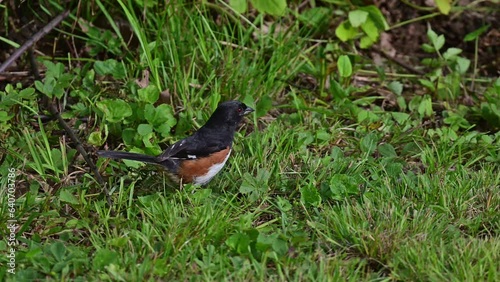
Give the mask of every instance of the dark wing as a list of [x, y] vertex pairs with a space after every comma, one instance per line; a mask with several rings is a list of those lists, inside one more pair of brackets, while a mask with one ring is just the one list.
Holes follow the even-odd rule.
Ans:
[[202, 140], [194, 136], [190, 136], [175, 143], [166, 149], [162, 154], [157, 157], [157, 162], [162, 162], [168, 159], [195, 159], [200, 157], [207, 156], [213, 153], [227, 148], [227, 144], [225, 144], [218, 142], [209, 142], [206, 140]]
[[157, 161], [160, 162], [164, 161], [171, 158], [181, 158], [181, 156], [186, 155], [186, 150], [188, 150], [190, 137], [188, 137], [177, 142], [167, 148], [162, 154], [157, 157]]

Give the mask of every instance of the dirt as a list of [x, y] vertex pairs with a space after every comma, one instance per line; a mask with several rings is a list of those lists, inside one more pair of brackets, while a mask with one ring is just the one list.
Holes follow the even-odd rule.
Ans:
[[[475, 49], [475, 41], [463, 42], [465, 35], [485, 25], [490, 25], [488, 31], [479, 38], [478, 55], [479, 76], [486, 77], [496, 77], [500, 75], [499, 67], [500, 61], [499, 51], [500, 43], [500, 20], [499, 9], [492, 3], [485, 1], [458, 12], [454, 11], [449, 15], [441, 15], [425, 20], [420, 20], [388, 31], [382, 36], [378, 47], [411, 66], [421, 66], [420, 62], [423, 58], [434, 56], [426, 53], [421, 49], [421, 45], [427, 41], [427, 30], [429, 25], [437, 34], [444, 34], [446, 39], [445, 48], [453, 47], [460, 48], [464, 51], [463, 55], [473, 61]], [[7, 31], [5, 25], [0, 25], [0, 34], [13, 41], [23, 43], [46, 24], [51, 18], [41, 13], [42, 17], [34, 15], [37, 10], [32, 1], [25, 1], [9, 10]], [[56, 30], [52, 31], [35, 44], [35, 50], [38, 55], [53, 56], [62, 56], [69, 52], [78, 57], [84, 49], [84, 43], [71, 40]], [[390, 26], [399, 23], [427, 15], [436, 11], [421, 10], [411, 7], [400, 0], [374, 0], [373, 3], [382, 11]], [[25, 81], [29, 75], [29, 68], [25, 55], [10, 67], [8, 71], [25, 71], [13, 77], [4, 77], [8, 74], [0, 75], [0, 85], [8, 82]], [[0, 40], [0, 61], [4, 61], [16, 49]], [[432, 7], [434, 0], [410, 0], [412, 4], [428, 9]], [[475, 2], [470, 0], [461, 0], [459, 5], [471, 5]], [[76, 32], [79, 27], [72, 26], [72, 32]], [[0, 15], [0, 21], [5, 22], [4, 15]], [[82, 47], [82, 50], [75, 50]]]
[[[475, 41], [464, 42], [464, 37], [469, 33], [485, 25], [490, 25], [488, 31], [480, 37], [478, 48], [478, 56], [479, 76], [494, 77], [500, 75], [499, 68], [500, 59], [498, 55], [500, 44], [500, 18], [499, 9], [492, 3], [484, 2], [461, 11], [447, 15], [439, 15], [427, 20], [420, 20], [388, 31], [381, 47], [382, 50], [394, 51], [396, 57], [406, 61], [411, 65], [419, 65], [419, 60], [431, 56], [420, 48], [423, 43], [428, 43], [427, 32], [429, 26], [438, 34], [444, 34], [446, 41], [444, 49], [452, 47], [463, 49], [462, 55], [473, 61], [474, 57]], [[419, 10], [411, 7], [399, 0], [391, 0], [387, 1], [379, 0], [374, 2], [383, 13], [390, 26], [430, 14], [435, 11]], [[425, 8], [432, 8], [434, 1], [412, 0], [411, 3]], [[472, 1], [460, 1], [460, 5], [471, 5]]]

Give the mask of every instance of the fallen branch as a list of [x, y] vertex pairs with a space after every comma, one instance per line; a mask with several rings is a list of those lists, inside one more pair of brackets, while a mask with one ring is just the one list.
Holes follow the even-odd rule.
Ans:
[[0, 73], [4, 72], [10, 65], [39, 40], [53, 29], [64, 19], [69, 15], [70, 11], [66, 10], [61, 14], [56, 17], [45, 26], [33, 36], [29, 39], [18, 49], [2, 64], [0, 66]]
[[[9, 66], [28, 49], [31, 68], [35, 79], [42, 80], [37, 66], [35, 56], [32, 48], [32, 45], [53, 29], [63, 20], [69, 15], [69, 10], [66, 10], [55, 18], [26, 42], [17, 50], [0, 66], [0, 73], [4, 71]], [[106, 185], [96, 166], [84, 148], [81, 142], [61, 116], [55, 105], [47, 99], [43, 99], [51, 114], [55, 117], [75, 144], [77, 150], [85, 160], [96, 177], [98, 183], [102, 186], [104, 191], [106, 194], [106, 199], [109, 206], [112, 207], [112, 202]]]

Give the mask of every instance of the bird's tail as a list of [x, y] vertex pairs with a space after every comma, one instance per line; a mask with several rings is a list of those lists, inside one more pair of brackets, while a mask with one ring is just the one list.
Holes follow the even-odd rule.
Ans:
[[157, 164], [158, 162], [154, 156], [150, 156], [142, 154], [128, 152], [110, 151], [98, 151], [97, 154], [101, 157], [111, 158], [118, 159], [124, 159], [138, 161], [149, 163]]

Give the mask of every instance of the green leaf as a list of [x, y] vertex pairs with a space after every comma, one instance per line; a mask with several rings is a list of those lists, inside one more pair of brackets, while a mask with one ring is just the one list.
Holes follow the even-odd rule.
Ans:
[[278, 196], [277, 197], [277, 204], [280, 211], [284, 213], [290, 211], [292, 208], [292, 206], [289, 200], [285, 198]]
[[65, 72], [65, 65], [59, 62], [55, 64], [53, 62], [49, 61], [44, 61], [43, 63], [47, 68], [45, 75], [46, 79], [47, 77], [51, 77], [57, 79]]
[[138, 92], [139, 101], [148, 103], [153, 104], [159, 99], [160, 93], [160, 92], [156, 86], [152, 84], [150, 84], [145, 88], [139, 89]]
[[357, 113], [357, 122], [360, 123], [365, 121], [371, 123], [380, 120], [380, 117], [376, 114], [371, 111], [370, 111], [362, 109]]
[[375, 72], [376, 70], [378, 77], [379, 75], [379, 81], [385, 81], [386, 79], [386, 73], [384, 68], [381, 64], [381, 66], [375, 66]]
[[316, 131], [316, 139], [323, 141], [329, 141], [332, 137], [332, 135], [325, 130], [323, 129]]
[[8, 115], [8, 112], [4, 111], [0, 111], [0, 122], [4, 122], [8, 121], [14, 117], [14, 115]]
[[461, 129], [459, 128], [466, 129], [470, 128], [471, 125], [470, 124], [464, 117], [456, 113], [450, 112], [449, 111], [449, 116], [443, 119], [443, 122], [446, 124], [450, 125], [451, 128], [456, 131], [457, 130]]
[[343, 77], [350, 77], [352, 74], [352, 67], [351, 62], [348, 56], [346, 55], [341, 55], [338, 59], [337, 64], [340, 76]]
[[378, 150], [382, 156], [387, 157], [397, 157], [397, 154], [394, 147], [390, 144], [386, 143], [379, 145]]
[[464, 37], [464, 41], [466, 42], [475, 40], [485, 32], [489, 29], [490, 25], [488, 24], [489, 25], [485, 25], [468, 34]]
[[403, 171], [403, 166], [401, 163], [390, 161], [388, 161], [385, 165], [385, 170], [387, 173], [387, 175], [393, 178], [398, 178], [402, 175]]
[[434, 53], [436, 51], [434, 47], [432, 45], [425, 43], [421, 45], [422, 48], [424, 52], [429, 53]]
[[311, 206], [318, 207], [321, 205], [321, 197], [316, 187], [315, 187], [311, 185], [307, 185], [309, 186], [305, 186], [300, 189], [301, 197], [301, 202], [307, 206]]
[[285, 13], [287, 6], [286, 0], [249, 0], [252, 4], [259, 12], [269, 14], [275, 16], [281, 16]]
[[56, 80], [52, 77], [46, 77], [43, 83], [39, 81], [35, 81], [35, 88], [39, 91], [47, 96], [47, 97], [52, 98], [54, 95], [54, 89], [56, 84]]
[[250, 248], [250, 236], [244, 233], [237, 233], [232, 235], [225, 241], [226, 245], [239, 254], [245, 254], [249, 252]]
[[[4, 87], [6, 88], [4, 89], [7, 94], [13, 94], [17, 92], [16, 90], [15, 92], [14, 86], [12, 84], [8, 84]], [[2, 92], [0, 91], [0, 93], [4, 93]]]
[[97, 74], [102, 75], [111, 75], [113, 78], [118, 79], [122, 79], [126, 78], [126, 72], [123, 64], [113, 59], [109, 59], [105, 61], [96, 61], [94, 64], [94, 68]]
[[[155, 149], [159, 146], [156, 143], [156, 137], [155, 133], [151, 132], [149, 133], [144, 135], [140, 135], [142, 136], [142, 141], [144, 145], [144, 147], [151, 149]], [[159, 153], [162, 151], [158, 150], [158, 154]]]
[[57, 261], [62, 261], [64, 258], [66, 252], [66, 248], [63, 243], [62, 243], [58, 241], [50, 245], [50, 251], [56, 260]]
[[333, 79], [331, 81], [331, 91], [336, 99], [343, 99], [348, 97], [349, 96], [348, 92], [344, 89], [340, 83]]
[[282, 256], [286, 254], [288, 251], [288, 246], [287, 242], [279, 238], [279, 234], [273, 233], [275, 234], [268, 235], [261, 233], [259, 233], [257, 237], [256, 244], [256, 249], [262, 252], [265, 252], [270, 250], [271, 249], [276, 252], [278, 256]]
[[107, 99], [96, 103], [97, 108], [104, 112], [105, 119], [110, 122], [118, 122], [123, 120], [123, 119], [132, 115], [132, 110], [130, 106], [126, 101], [120, 99], [110, 100], [112, 99]]
[[500, 109], [496, 105], [492, 103], [482, 102], [481, 105], [481, 115], [487, 122], [493, 126], [497, 127], [500, 123]]
[[232, 9], [239, 13], [244, 13], [247, 11], [248, 7], [247, 0], [229, 0], [229, 4]]
[[54, 164], [55, 168], [64, 169], [63, 166], [63, 161], [61, 150], [57, 148], [53, 148], [52, 150], [51, 148], [51, 157], [54, 162]]
[[92, 264], [94, 270], [104, 270], [106, 266], [117, 263], [119, 258], [117, 253], [115, 251], [104, 249], [100, 249], [95, 253]]
[[145, 136], [153, 132], [153, 127], [149, 124], [140, 124], [137, 129], [137, 133], [142, 136]]
[[394, 119], [398, 124], [403, 125], [408, 119], [409, 121], [410, 116], [409, 114], [400, 112], [391, 112], [391, 114]]
[[[252, 179], [252, 175], [250, 175], [247, 171], [243, 176], [243, 181], [240, 186], [240, 188], [239, 190], [241, 194], [247, 194], [252, 192], [257, 189], [256, 188], [254, 182], [254, 181], [249, 180]], [[247, 178], [249, 179], [246, 179]]]
[[441, 13], [445, 15], [448, 15], [451, 9], [451, 4], [450, 6], [451, 0], [434, 0], [436, 4], [436, 5]]
[[376, 42], [377, 41], [379, 37], [380, 31], [376, 26], [374, 22], [369, 18], [368, 19], [365, 23], [364, 22], [361, 26], [361, 28], [364, 32], [372, 41], [372, 42]]
[[262, 96], [256, 106], [256, 113], [257, 117], [261, 117], [267, 114], [267, 113], [272, 107], [272, 100], [269, 95], [265, 94], [266, 95]]
[[[257, 174], [256, 180], [263, 184], [267, 184], [271, 174], [270, 173], [268, 170], [261, 168], [259, 168]], [[266, 189], [267, 191], [267, 186]]]
[[171, 132], [172, 126], [166, 123], [159, 125], [154, 128], [156, 132], [158, 132], [163, 138], [167, 137], [171, 135]]
[[407, 106], [407, 104], [405, 98], [402, 96], [398, 96], [396, 99], [396, 101], [401, 111], [402, 110], [406, 110]]
[[431, 90], [431, 91], [435, 91], [435, 87], [434, 83], [429, 80], [425, 79], [419, 79], [418, 81], [425, 87]]
[[[164, 125], [168, 126], [170, 128], [176, 125], [177, 121], [174, 115], [173, 110], [171, 106], [167, 104], [162, 104], [155, 108], [151, 105], [145, 105], [145, 116], [146, 120], [156, 128]], [[167, 128], [163, 126], [162, 131], [168, 130]]]
[[93, 89], [95, 86], [95, 72], [92, 68], [91, 70], [87, 71], [84, 76], [82, 80], [82, 84], [85, 88], [89, 89]]
[[370, 155], [373, 154], [377, 146], [378, 138], [376, 134], [374, 133], [370, 133], [360, 139], [360, 145], [361, 151]]
[[389, 89], [395, 94], [399, 96], [402, 94], [403, 86], [403, 84], [401, 82], [397, 81], [392, 81], [387, 85], [388, 89]]
[[374, 5], [370, 5], [368, 6], [364, 6], [359, 8], [359, 10], [365, 11], [369, 13], [369, 18], [374, 23], [378, 30], [383, 31], [388, 30], [389, 26], [382, 13], [378, 8], [378, 7]]
[[22, 99], [31, 99], [36, 97], [36, 95], [32, 95], [35, 93], [35, 89], [31, 87], [30, 88], [26, 88], [19, 91], [19, 98]]
[[427, 95], [425, 95], [422, 100], [418, 107], [418, 112], [422, 117], [427, 116], [431, 116], [433, 112], [432, 106], [432, 102], [431, 98]]
[[257, 200], [267, 191], [268, 187], [268, 181], [270, 176], [270, 172], [265, 169], [259, 168], [256, 177], [247, 172], [243, 176], [243, 180], [239, 190], [240, 193], [248, 195], [250, 201], [253, 202]]
[[272, 249], [279, 255], [277, 256], [283, 256], [288, 253], [289, 247], [287, 242], [279, 238], [277, 238], [273, 241], [272, 245]]
[[462, 57], [457, 57], [456, 61], [456, 65], [455, 70], [462, 75], [466, 73], [470, 66], [471, 61], [469, 59]]
[[299, 15], [298, 19], [306, 24], [316, 28], [322, 27], [325, 23], [328, 23], [329, 18], [332, 13], [331, 9], [324, 7], [313, 7], [315, 8], [308, 9], [303, 12]]
[[430, 42], [433, 43], [437, 40], [438, 35], [429, 27], [428, 31], [427, 32], [427, 36]]
[[445, 43], [445, 39], [444, 35], [439, 35], [437, 39], [434, 43], [434, 48], [435, 46], [436, 50], [440, 50], [444, 45]]
[[144, 117], [149, 123], [154, 125], [154, 123], [156, 116], [156, 108], [151, 104], [146, 104], [144, 107]]
[[427, 33], [427, 35], [435, 50], [439, 50], [443, 47], [445, 43], [445, 39], [444, 35], [440, 35], [438, 36], [430, 27]]
[[61, 189], [61, 191], [59, 195], [59, 199], [63, 202], [64, 202], [72, 204], [77, 205], [80, 203], [79, 201], [73, 194], [66, 190], [65, 189]]
[[101, 146], [103, 143], [102, 135], [100, 131], [95, 131], [90, 134], [88, 138], [88, 143], [95, 146]]
[[356, 37], [358, 33], [358, 30], [352, 27], [350, 23], [348, 21], [344, 21], [336, 28], [335, 33], [338, 38], [342, 41], [345, 42]]
[[348, 17], [349, 21], [353, 27], [358, 27], [365, 23], [368, 17], [368, 12], [360, 10], [349, 11]]
[[368, 36], [362, 36], [360, 40], [360, 48], [365, 49], [366, 49], [372, 46], [375, 42]]
[[277, 239], [278, 235], [276, 234], [268, 235], [261, 233], [259, 233], [256, 242], [256, 249], [262, 252], [265, 252], [269, 250], [272, 246], [273, 242]]
[[462, 53], [462, 49], [451, 47], [453, 48], [448, 48], [443, 54], [443, 58], [447, 60], [449, 60], [454, 58], [461, 53]]
[[136, 133], [137, 131], [131, 128], [126, 128], [126, 129], [122, 131], [122, 139], [126, 145], [131, 146], [129, 145], [133, 145], [134, 137], [135, 139]]
[[482, 135], [481, 138], [481, 140], [487, 144], [492, 144], [494, 140], [491, 136], [487, 135]]
[[339, 200], [347, 196], [352, 195], [356, 195], [359, 191], [358, 184], [355, 178], [351, 176], [344, 174], [335, 174], [330, 181], [330, 189], [333, 198]]

